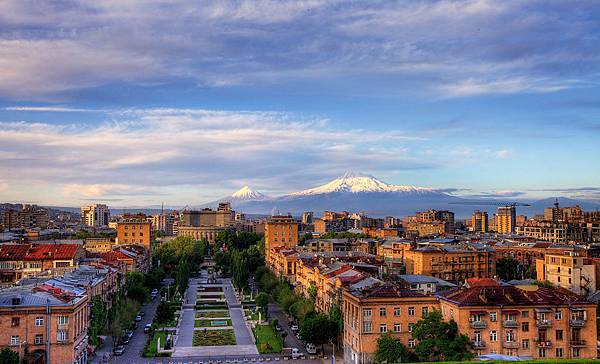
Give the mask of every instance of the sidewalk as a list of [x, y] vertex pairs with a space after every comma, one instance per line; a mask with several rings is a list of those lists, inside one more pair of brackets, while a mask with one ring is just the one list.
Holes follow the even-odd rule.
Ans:
[[110, 362], [108, 361], [112, 358], [113, 344], [113, 340], [111, 336], [107, 336], [106, 340], [101, 348], [97, 349], [95, 355], [89, 358], [89, 364], [105, 364]]

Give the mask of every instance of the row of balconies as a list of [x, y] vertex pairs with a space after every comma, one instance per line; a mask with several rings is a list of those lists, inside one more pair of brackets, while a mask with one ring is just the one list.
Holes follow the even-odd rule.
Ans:
[[[470, 321], [470, 327], [474, 329], [483, 329], [487, 328], [487, 321]], [[536, 326], [540, 328], [548, 328], [552, 327], [552, 320], [536, 320]], [[519, 322], [515, 320], [504, 320], [503, 323], [503, 327], [508, 328], [519, 328]], [[585, 320], [581, 319], [576, 320], [570, 320], [571, 326], [576, 327], [581, 327], [585, 325]]]
[[[519, 348], [520, 346], [519, 341], [503, 341], [503, 348]], [[553, 346], [552, 342], [548, 340], [541, 341], [539, 340], [534, 340], [537, 342], [537, 346], [541, 348], [548, 348]], [[486, 343], [482, 340], [472, 340], [472, 346], [476, 349], [486, 348]], [[570, 343], [571, 347], [586, 347], [586, 340], [571, 340]]]

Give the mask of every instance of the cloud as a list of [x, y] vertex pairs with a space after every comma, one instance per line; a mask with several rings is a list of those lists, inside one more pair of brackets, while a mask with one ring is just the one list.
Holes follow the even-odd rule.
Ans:
[[143, 87], [164, 86], [170, 83], [187, 82], [203, 87], [228, 87], [240, 85], [274, 84], [288, 80], [315, 81], [348, 79], [349, 74], [362, 89], [366, 81], [378, 77], [401, 80], [384, 87], [376, 87], [377, 92], [404, 91], [432, 94], [442, 97], [467, 97], [485, 94], [544, 93], [597, 84], [597, 69], [600, 59], [597, 49], [598, 33], [591, 16], [598, 13], [600, 5], [592, 2], [579, 4], [575, 9], [570, 1], [497, 2], [484, 0], [419, 2], [411, 1], [388, 2], [296, 1], [244, 1], [224, 0], [216, 2], [163, 1], [91, 2], [65, 1], [44, 3], [28, 0], [8, 0], [0, 3], [0, 70], [0, 96], [13, 99], [61, 99], [78, 90], [117, 84], [137, 85]]
[[505, 190], [501, 190], [499, 191], [482, 192], [479, 194], [475, 194], [462, 196], [462, 197], [479, 198], [506, 198], [517, 197], [526, 195], [526, 192], [520, 191]]
[[58, 106], [13, 106], [11, 107], [6, 107], [1, 110], [10, 111], [15, 111], [38, 112], [48, 112], [69, 113], [74, 112], [72, 113], [85, 112], [105, 112], [106, 110], [91, 109], [79, 108], [74, 108]]
[[[305, 186], [306, 180], [312, 175], [317, 179], [354, 168], [376, 172], [439, 168], [438, 160], [421, 160], [414, 147], [428, 141], [424, 138], [408, 134], [400, 130], [339, 129], [331, 126], [327, 119], [302, 117], [294, 114], [275, 112], [228, 111], [196, 109], [129, 109], [108, 112], [107, 121], [94, 125], [84, 123], [56, 124], [33, 122], [0, 122], [0, 169], [6, 172], [6, 181], [18, 183], [24, 187], [46, 182], [58, 195], [70, 201], [107, 198], [122, 196], [138, 200], [143, 196], [183, 196], [187, 193], [209, 195], [219, 198], [225, 191], [239, 187], [240, 180], [266, 191], [288, 191]], [[209, 188], [212, 192], [198, 192]]]

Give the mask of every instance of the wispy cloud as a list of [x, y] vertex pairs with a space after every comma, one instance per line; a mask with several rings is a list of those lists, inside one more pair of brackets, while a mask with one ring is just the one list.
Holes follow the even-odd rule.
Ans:
[[91, 109], [81, 108], [75, 108], [59, 106], [13, 106], [11, 107], [6, 107], [1, 110], [12, 111], [39, 112], [46, 112], [69, 113], [77, 113], [84, 112], [82, 113], [92, 112], [103, 113], [108, 110]]
[[22, 99], [45, 99], [62, 96], [74, 90], [97, 87], [113, 83], [151, 86], [184, 80], [206, 87], [226, 87], [243, 84], [267, 84], [290, 80], [346, 79], [350, 73], [360, 86], [371, 77], [390, 76], [413, 81], [380, 89], [382, 93], [400, 88], [436, 94], [443, 97], [463, 97], [488, 94], [553, 92], [597, 83], [596, 70], [600, 61], [597, 50], [598, 34], [592, 17], [599, 12], [599, 5], [591, 2], [574, 5], [569, 1], [498, 2], [485, 0], [420, 2], [410, 1], [391, 2], [289, 1], [245, 1], [191, 2], [183, 0], [145, 2], [141, 1], [80, 3], [73, 1], [39, 3], [27, 0], [8, 0], [0, 3], [0, 70], [0, 96]]

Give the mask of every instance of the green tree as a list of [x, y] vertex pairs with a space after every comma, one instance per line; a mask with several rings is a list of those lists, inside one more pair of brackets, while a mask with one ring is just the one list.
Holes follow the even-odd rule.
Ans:
[[299, 321], [302, 321], [308, 315], [315, 311], [314, 304], [313, 302], [305, 298], [300, 298], [289, 307], [289, 312], [293, 317]]
[[145, 277], [142, 273], [138, 272], [128, 272], [126, 276], [125, 286], [127, 294], [127, 297], [131, 298], [141, 303], [146, 302], [149, 298], [149, 294], [148, 290], [145, 285]]
[[262, 313], [266, 315], [267, 311], [268, 301], [268, 296], [266, 293], [262, 292], [256, 296], [255, 301], [256, 305], [264, 312]]
[[232, 267], [233, 283], [237, 288], [241, 289], [247, 287], [248, 283], [249, 274], [248, 265], [248, 260], [244, 251], [233, 250], [232, 255]]
[[191, 273], [191, 268], [188, 260], [184, 258], [177, 266], [175, 279], [178, 290], [181, 295], [183, 295], [188, 286]]
[[300, 336], [303, 341], [312, 343], [316, 345], [320, 345], [323, 347], [324, 344], [334, 341], [339, 333], [337, 324], [324, 315], [319, 313], [313, 313], [306, 316], [304, 320], [300, 324]]
[[308, 289], [308, 294], [310, 299], [314, 302], [315, 302], [317, 294], [317, 288], [316, 286], [312, 281]]
[[98, 336], [105, 328], [108, 322], [108, 311], [106, 307], [106, 303], [97, 295], [92, 301], [91, 312], [91, 319], [89, 325], [89, 332], [90, 340], [94, 346], [99, 344]]
[[0, 351], [0, 363], [7, 364], [19, 364], [19, 354], [16, 352], [7, 347], [6, 347], [1, 350]]
[[414, 355], [408, 349], [400, 340], [393, 337], [388, 333], [386, 333], [377, 338], [377, 346], [375, 354], [375, 361], [378, 363], [395, 363], [415, 361]]
[[175, 317], [175, 307], [174, 307], [167, 301], [161, 301], [157, 309], [156, 313], [155, 318], [158, 323], [168, 323], [173, 321]]
[[519, 279], [523, 277], [523, 267], [518, 260], [508, 257], [503, 257], [497, 261], [496, 266], [496, 273], [498, 277], [506, 281], [515, 279]]
[[420, 361], [466, 361], [472, 359], [473, 355], [471, 351], [470, 339], [466, 335], [458, 333], [458, 326], [454, 320], [447, 322], [443, 321], [440, 311], [433, 311], [420, 320], [413, 326], [412, 337], [418, 340], [415, 352]]

